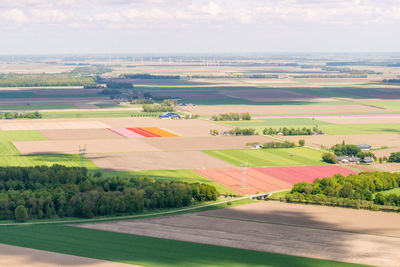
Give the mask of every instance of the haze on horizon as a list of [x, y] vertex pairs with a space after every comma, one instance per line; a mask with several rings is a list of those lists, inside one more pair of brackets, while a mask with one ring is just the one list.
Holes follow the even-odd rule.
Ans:
[[0, 45], [0, 54], [113, 53], [166, 53], [283, 52], [399, 52], [400, 36], [400, 0], [354, 0], [350, 1], [328, 0], [187, 0], [178, 1], [164, 0], [138, 1], [134, 0], [0, 0], [0, 30], [2, 35]]

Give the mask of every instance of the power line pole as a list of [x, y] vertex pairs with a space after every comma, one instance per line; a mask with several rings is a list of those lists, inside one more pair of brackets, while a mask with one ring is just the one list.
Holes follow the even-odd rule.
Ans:
[[85, 157], [87, 148], [86, 150], [86, 144], [84, 145], [79, 145], [79, 153], [81, 157], [81, 167], [84, 168], [86, 167], [86, 160], [85, 160], [86, 158]]

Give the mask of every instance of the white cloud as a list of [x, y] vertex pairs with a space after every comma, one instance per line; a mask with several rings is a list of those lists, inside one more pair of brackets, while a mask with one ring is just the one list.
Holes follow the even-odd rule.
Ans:
[[2, 13], [1, 16], [3, 20], [10, 22], [19, 23], [23, 23], [27, 21], [28, 19], [24, 13], [24, 12], [19, 9], [14, 8], [14, 9], [7, 10]]
[[212, 17], [216, 17], [217, 16], [221, 13], [221, 9], [219, 5], [214, 2], [208, 2], [208, 4], [206, 5], [204, 5], [199, 9], [203, 12], [208, 15]]
[[67, 20], [69, 16], [64, 13], [63, 11], [56, 9], [35, 9], [31, 11], [33, 21], [41, 23], [53, 23], [51, 22], [57, 23], [62, 22]]
[[117, 23], [121, 22], [122, 19], [119, 13], [117, 12], [113, 12], [109, 13], [101, 13], [95, 14], [91, 21], [98, 22]]

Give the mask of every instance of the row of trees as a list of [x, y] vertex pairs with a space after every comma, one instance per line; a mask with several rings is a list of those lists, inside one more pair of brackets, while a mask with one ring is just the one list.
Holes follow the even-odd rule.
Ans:
[[16, 119], [25, 118], [34, 119], [38, 119], [42, 118], [42, 114], [40, 112], [36, 111], [37, 112], [0, 112], [0, 119]]
[[144, 112], [172, 112], [174, 111], [174, 107], [169, 105], [161, 104], [143, 104], [142, 107]]
[[130, 79], [180, 79], [180, 76], [178, 75], [156, 75], [148, 74], [144, 73], [146, 74], [127, 74], [123, 75], [125, 78]]
[[394, 84], [399, 84], [400, 83], [400, 79], [383, 79], [384, 84], [385, 83]]
[[51, 167], [14, 167], [0, 168], [0, 219], [16, 219], [20, 221], [27, 220], [23, 216], [25, 212], [28, 218], [40, 219], [67, 216], [89, 218], [96, 216], [107, 216], [132, 213], [161, 208], [176, 208], [190, 205], [197, 202], [216, 200], [218, 194], [215, 187], [206, 184], [163, 181], [157, 181], [147, 178], [120, 178], [116, 177], [106, 178], [95, 178], [90, 176], [85, 168], [71, 168], [58, 165]]
[[216, 121], [232, 121], [247, 120], [251, 120], [251, 116], [250, 113], [246, 112], [244, 113], [228, 113], [216, 115], [211, 116], [211, 120]]
[[381, 191], [388, 190], [399, 187], [400, 185], [400, 174], [384, 172], [364, 172], [359, 174], [352, 174], [346, 177], [340, 174], [337, 174], [329, 178], [317, 179], [312, 183], [303, 182], [294, 185], [291, 191], [291, 194], [301, 194], [305, 196], [310, 195], [315, 195], [313, 196], [321, 195], [329, 197], [336, 197], [352, 199], [366, 200], [370, 201], [373, 200], [373, 194]]
[[8, 74], [0, 74], [0, 87], [31, 87], [54, 86], [86, 86], [91, 87], [96, 85], [95, 77], [82, 75], [72, 75], [71, 73], [67, 73], [51, 74], [47, 73], [35, 74], [22, 74], [10, 73]]
[[[296, 147], [296, 144], [293, 142], [287, 141], [283, 141], [285, 142], [268, 142], [263, 144], [263, 149], [281, 148], [291, 148]], [[304, 146], [304, 143], [303, 144]]]
[[304, 128], [289, 128], [285, 127], [281, 128], [274, 128], [270, 127], [272, 128], [266, 128], [263, 130], [263, 134], [266, 135], [274, 135], [281, 134], [284, 136], [291, 136], [304, 135], [323, 134], [323, 132], [316, 127], [310, 128], [302, 127]]

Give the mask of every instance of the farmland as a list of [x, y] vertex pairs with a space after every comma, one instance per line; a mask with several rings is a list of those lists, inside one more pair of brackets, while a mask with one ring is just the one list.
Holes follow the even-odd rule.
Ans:
[[[83, 224], [75, 226], [128, 234], [138, 234], [158, 238], [163, 238], [240, 248], [304, 256], [323, 259], [335, 260], [339, 259], [345, 261], [356, 263], [378, 265], [396, 265], [399, 259], [396, 247], [399, 242], [398, 236], [399, 228], [394, 221], [398, 220], [399, 214], [374, 213], [369, 211], [358, 211], [325, 207], [306, 206], [273, 202], [259, 202], [251, 204], [225, 209], [173, 216], [127, 221]], [[381, 247], [386, 253], [377, 255], [375, 251], [377, 246]], [[386, 221], [377, 230], [375, 221]], [[285, 265], [290, 264], [281, 263], [277, 265]], [[303, 265], [296, 262], [296, 266]], [[249, 261], [249, 265], [255, 265]]]
[[213, 150], [203, 151], [207, 154], [226, 161], [237, 166], [244, 164], [248, 164], [249, 167], [266, 166], [290, 166], [313, 165], [322, 165], [326, 164], [321, 161], [322, 152], [307, 148], [290, 148], [288, 149], [256, 149], [258, 150], [250, 149], [228, 150]]
[[[155, 61], [145, 56], [138, 62], [113, 62], [96, 56], [77, 60], [72, 57], [52, 63], [0, 63], [0, 72], [11, 70], [26, 76], [44, 76], [70, 75], [74, 79], [89, 79], [96, 82], [85, 88], [81, 86], [16, 87], [0, 88], [0, 111], [39, 111], [44, 117], [36, 120], [18, 119], [0, 121], [0, 166], [28, 166], [61, 164], [67, 166], [87, 166], [92, 181], [112, 181], [111, 177], [129, 178], [150, 178], [149, 183], [172, 182], [205, 183], [216, 187], [225, 203], [214, 206], [204, 206], [215, 202], [198, 203], [199, 209], [178, 211], [175, 215], [161, 213], [177, 211], [172, 209], [147, 210], [124, 217], [96, 217], [101, 223], [78, 223], [79, 219], [62, 218], [57, 214], [45, 219], [28, 219], [33, 225], [17, 225], [13, 211], [7, 215], [9, 226], [0, 225], [0, 243], [48, 251], [46, 256], [31, 256], [36, 261], [51, 264], [60, 264], [54, 259], [66, 254], [87, 258], [74, 259], [94, 266], [111, 262], [149, 266], [352, 266], [348, 263], [392, 266], [398, 262], [398, 227], [392, 223], [398, 221], [398, 213], [391, 214], [329, 208], [247, 200], [236, 201], [230, 197], [289, 190], [297, 183], [340, 174], [345, 176], [365, 171], [383, 170], [397, 171], [400, 164], [390, 163], [363, 165], [336, 165], [323, 163], [320, 158], [327, 148], [344, 140], [348, 144], [370, 144], [377, 157], [400, 151], [399, 85], [382, 83], [383, 79], [396, 78], [400, 73], [396, 67], [367, 65], [369, 61], [360, 61], [361, 66], [331, 67], [323, 60], [303, 56], [284, 59], [274, 56], [267, 59], [225, 58], [218, 67], [205, 65], [203, 59], [184, 57], [183, 61], [173, 57]], [[198, 119], [160, 120], [157, 112], [143, 112], [142, 103], [160, 103], [165, 100], [181, 115], [200, 115]], [[264, 128], [312, 128], [317, 126], [325, 134], [304, 136], [261, 135]], [[249, 144], [288, 141], [297, 142], [305, 139], [305, 147], [274, 149], [251, 149]], [[211, 116], [229, 112], [250, 113], [253, 118], [248, 121], [210, 121]], [[95, 66], [106, 69], [107, 73], [71, 75], [75, 68], [65, 64], [88, 64], [87, 69]], [[258, 136], [227, 136], [223, 134], [235, 127], [256, 128]], [[136, 183], [129, 190], [150, 196], [151, 187], [139, 189]], [[33, 68], [49, 74], [34, 74]], [[21, 249], [21, 254], [39, 253]], [[376, 246], [386, 252], [377, 255]], [[209, 134], [214, 130], [222, 134], [215, 136]], [[90, 196], [104, 197], [93, 191]], [[82, 147], [85, 155], [81, 158]]]
[[254, 194], [262, 192], [267, 192], [278, 191], [291, 188], [295, 184], [301, 182], [312, 182], [314, 179], [319, 178], [329, 177], [335, 174], [341, 174], [346, 176], [357, 172], [347, 168], [339, 166], [334, 166], [324, 165], [322, 166], [309, 166], [287, 167], [267, 167], [259, 168], [237, 169], [212, 169], [204, 170], [198, 169], [194, 171], [213, 181], [214, 181], [240, 194]]
[[115, 261], [123, 263], [150, 266], [203, 266], [207, 265], [220, 266], [250, 266], [265, 266], [265, 262], [272, 266], [288, 265], [307, 266], [348, 266], [345, 264], [336, 262], [283, 255], [279, 254], [240, 249], [164, 239], [128, 234], [115, 233], [111, 232], [86, 229], [62, 225], [39, 225], [23, 227], [19, 226], [9, 227], [0, 227], [0, 243], [31, 248], [84, 257]]

